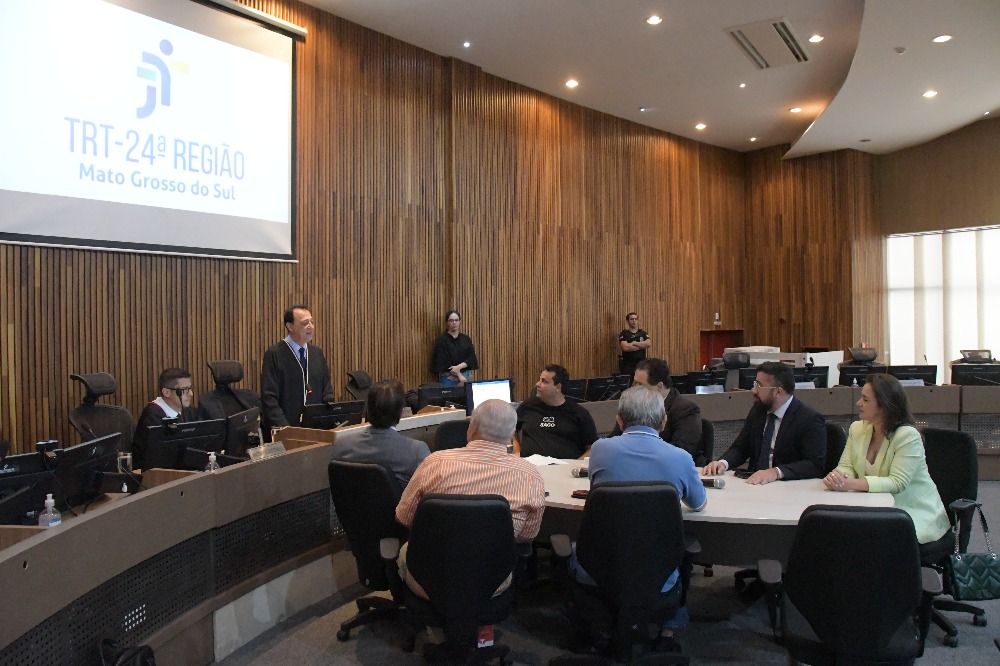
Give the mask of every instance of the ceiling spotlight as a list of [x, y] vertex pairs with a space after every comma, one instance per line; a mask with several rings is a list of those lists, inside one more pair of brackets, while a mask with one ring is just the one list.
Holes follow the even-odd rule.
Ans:
[[755, 142], [757, 139], [757, 137], [752, 137], [748, 140], [751, 142]]
[[929, 90], [922, 94], [926, 98], [931, 98], [935, 97], [938, 93], [934, 90]]
[[864, 143], [870, 142], [872, 140], [867, 138], [866, 138], [864, 139], [860, 139], [859, 142]]
[[824, 37], [818, 34], [815, 34], [810, 37], [808, 41], [812, 43], [818, 43], [823, 41]]
[[567, 80], [565, 85], [570, 88], [576, 88], [579, 84], [577, 80], [573, 79], [568, 79], [570, 80]]
[[953, 37], [950, 35], [940, 35], [932, 39], [932, 42], [937, 43], [944, 43], [950, 41]]
[[741, 89], [746, 88], [746, 83], [744, 82], [745, 83], [740, 83], [739, 86]]
[[788, 110], [792, 113], [798, 113], [802, 112], [802, 108], [798, 107], [793, 107]]
[[657, 25], [662, 22], [662, 18], [656, 15], [652, 15], [645, 21], [650, 25]]
[[987, 111], [982, 115], [986, 116], [990, 115], [990, 111]]
[[695, 128], [698, 130], [702, 130], [706, 129], [707, 125], [704, 123], [700, 123], [695, 126]]
[[468, 48], [471, 46], [471, 42], [467, 41], [466, 41], [463, 43], [463, 47]]
[[646, 112], [649, 110], [648, 107], [639, 107], [639, 111], [642, 112]]

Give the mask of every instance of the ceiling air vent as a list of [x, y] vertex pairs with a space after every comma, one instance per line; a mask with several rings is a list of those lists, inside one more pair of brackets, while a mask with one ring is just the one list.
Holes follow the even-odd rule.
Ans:
[[727, 28], [726, 30], [745, 54], [758, 69], [766, 69], [791, 64], [807, 62], [810, 58], [790, 26], [784, 19], [773, 19]]

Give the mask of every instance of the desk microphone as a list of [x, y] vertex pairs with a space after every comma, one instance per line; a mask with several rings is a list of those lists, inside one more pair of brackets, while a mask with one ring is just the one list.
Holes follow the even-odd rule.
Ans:
[[702, 482], [705, 488], [714, 488], [721, 489], [725, 487], [725, 478], [714, 477], [716, 478], [702, 478]]

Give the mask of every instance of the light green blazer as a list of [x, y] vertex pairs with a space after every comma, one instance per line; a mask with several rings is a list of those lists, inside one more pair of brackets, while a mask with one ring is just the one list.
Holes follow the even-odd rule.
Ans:
[[883, 443], [874, 461], [875, 476], [865, 476], [866, 456], [873, 431], [873, 425], [867, 421], [856, 421], [851, 425], [847, 443], [837, 469], [854, 478], [866, 478], [870, 492], [886, 492], [894, 494], [894, 506], [908, 512], [914, 524], [918, 543], [924, 544], [940, 539], [951, 526], [936, 487], [928, 472], [922, 440], [918, 431], [910, 426], [901, 426]]

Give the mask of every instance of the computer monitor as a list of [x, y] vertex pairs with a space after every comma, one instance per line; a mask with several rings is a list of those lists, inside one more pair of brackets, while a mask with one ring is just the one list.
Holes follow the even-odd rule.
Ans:
[[100, 489], [103, 472], [116, 472], [117, 456], [121, 446], [121, 433], [114, 433], [67, 448], [55, 450], [56, 462], [55, 474], [62, 499], [57, 505], [72, 507], [88, 502], [100, 494]]
[[562, 389], [563, 395], [579, 402], [586, 400], [586, 395], [587, 379], [570, 379], [562, 385]]
[[963, 363], [951, 365], [951, 383], [955, 385], [972, 386], [1000, 386], [1000, 364], [983, 364]]
[[471, 415], [476, 406], [487, 400], [494, 399], [502, 400], [509, 403], [512, 398], [510, 379], [495, 379], [484, 381], [468, 382], [465, 384], [466, 400], [466, 408], [467, 414]]
[[828, 388], [828, 380], [829, 366], [814, 366], [810, 368], [804, 367], [800, 367], [793, 368], [796, 383], [801, 382], [812, 383], [815, 388]]
[[685, 373], [680, 375], [670, 375], [671, 379], [672, 386], [677, 389], [678, 393], [690, 393], [687, 389], [687, 377]]
[[739, 375], [738, 388], [745, 390], [752, 390], [755, 382], [758, 371], [757, 367], [751, 367], [747, 368], [743, 368], [739, 369]]
[[839, 366], [839, 374], [838, 385], [851, 387], [855, 385], [859, 387], [864, 385], [867, 377], [872, 374], [882, 374], [886, 373], [886, 366], [854, 365], [845, 365]]
[[360, 424], [364, 410], [365, 401], [349, 401], [329, 404], [324, 403], [304, 406], [301, 423], [303, 427], [328, 430], [350, 425]]
[[224, 447], [226, 454], [230, 456], [245, 456], [251, 434], [258, 433], [260, 417], [260, 407], [251, 408], [228, 416], [226, 420], [226, 433]]
[[466, 390], [464, 386], [423, 386], [417, 388], [418, 400], [418, 409], [431, 405], [442, 407], [466, 407]]
[[937, 366], [931, 365], [908, 365], [906, 366], [889, 366], [887, 370], [889, 374], [900, 380], [919, 380], [923, 381], [924, 385], [936, 385]]
[[585, 397], [587, 401], [597, 401], [618, 399], [623, 391], [630, 387], [631, 379], [628, 375], [616, 375], [612, 376], [588, 378], [587, 383], [587, 387]]
[[993, 363], [992, 350], [987, 349], [968, 350], [960, 350], [962, 357], [962, 362], [965, 363], [984, 364]]
[[226, 420], [222, 419], [200, 421], [169, 423], [162, 425], [149, 427], [143, 463], [144, 469], [160, 468], [173, 469], [187, 469], [190, 467], [181, 463], [187, 448], [205, 451], [221, 451], [225, 444]]
[[54, 472], [46, 463], [42, 453], [37, 452], [14, 455], [6, 457], [0, 467], [0, 525], [14, 525], [37, 524], [28, 516], [29, 512], [42, 510], [46, 494], [59, 495]]
[[686, 378], [687, 389], [691, 393], [698, 393], [697, 388], [706, 386], [719, 385], [724, 387], [725, 383], [725, 376], [716, 377], [713, 371], [693, 371], [687, 373]]

